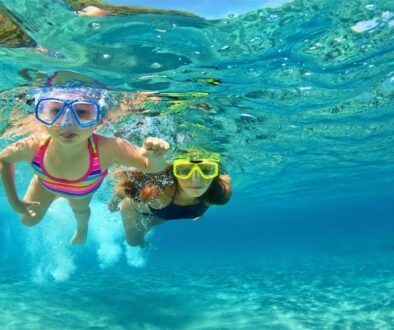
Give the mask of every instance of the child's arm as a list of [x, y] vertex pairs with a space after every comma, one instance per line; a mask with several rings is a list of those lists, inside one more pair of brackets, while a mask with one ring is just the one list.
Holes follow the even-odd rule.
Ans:
[[0, 152], [0, 172], [7, 198], [13, 209], [17, 212], [34, 216], [34, 212], [28, 209], [29, 206], [34, 205], [39, 205], [38, 202], [21, 201], [18, 196], [14, 180], [15, 168], [15, 162], [22, 161], [32, 161], [37, 143], [37, 139], [30, 137], [17, 141], [17, 142], [9, 146]]
[[144, 140], [142, 147], [138, 147], [130, 143], [126, 140], [118, 138], [107, 139], [103, 141], [104, 150], [108, 160], [107, 167], [115, 163], [121, 165], [133, 167], [145, 173], [156, 173], [164, 170], [166, 163], [165, 155], [169, 148], [169, 144], [165, 141], [161, 139], [153, 137], [149, 137]]

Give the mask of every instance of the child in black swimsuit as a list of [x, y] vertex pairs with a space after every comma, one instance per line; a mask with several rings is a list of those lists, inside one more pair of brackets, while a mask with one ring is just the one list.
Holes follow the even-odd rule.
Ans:
[[121, 201], [120, 209], [124, 226], [126, 240], [131, 247], [143, 244], [145, 236], [153, 226], [163, 223], [168, 220], [189, 219], [196, 220], [202, 216], [211, 205], [222, 205], [227, 203], [231, 196], [230, 177], [222, 174], [220, 168], [220, 155], [211, 153], [194, 151], [177, 156], [172, 165], [167, 166], [166, 170], [159, 174], [146, 174], [136, 171], [121, 171], [116, 175], [119, 179], [114, 197], [110, 203], [110, 209], [115, 212], [117, 205]]

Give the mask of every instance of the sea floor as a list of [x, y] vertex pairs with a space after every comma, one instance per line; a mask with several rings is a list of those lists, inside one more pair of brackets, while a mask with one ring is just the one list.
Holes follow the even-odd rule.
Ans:
[[144, 268], [115, 267], [103, 270], [77, 270], [72, 278], [59, 284], [52, 281], [37, 282], [26, 274], [18, 275], [4, 268], [0, 276], [0, 329], [180, 329], [184, 330], [257, 329], [394, 329], [394, 256], [392, 252], [371, 256], [323, 256], [288, 258], [252, 261], [238, 259], [234, 263], [208, 259], [179, 261], [174, 258], [165, 262], [150, 263]]

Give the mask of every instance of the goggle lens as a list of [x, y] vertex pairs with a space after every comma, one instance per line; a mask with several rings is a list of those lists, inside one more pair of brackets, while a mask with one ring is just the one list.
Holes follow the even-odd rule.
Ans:
[[194, 167], [194, 164], [182, 164], [184, 165], [179, 165], [174, 168], [177, 176], [184, 177], [190, 176], [189, 175]]
[[47, 100], [49, 101], [43, 101], [38, 104], [37, 111], [37, 116], [43, 121], [49, 124], [53, 123], [53, 122], [59, 113], [63, 108], [64, 104], [63, 102], [51, 100], [52, 101]]
[[91, 103], [81, 102], [75, 102], [77, 103], [73, 103], [73, 105], [74, 111], [81, 123], [87, 124], [97, 120], [98, 114], [98, 110], [96, 105]]
[[93, 126], [97, 124], [100, 116], [100, 110], [98, 105], [94, 103], [90, 102], [82, 101], [76, 101], [68, 103], [64, 101], [60, 100], [48, 99], [44, 99], [39, 101], [36, 107], [36, 115], [39, 120], [48, 125], [54, 125], [61, 118], [66, 114], [65, 108], [69, 107], [71, 111], [72, 111], [78, 125], [82, 127], [88, 127]]
[[216, 167], [212, 164], [202, 164], [198, 165], [200, 169], [204, 175], [209, 176], [215, 175]]
[[192, 176], [195, 171], [197, 171], [202, 178], [207, 179], [212, 179], [218, 175], [218, 164], [214, 163], [200, 163], [202, 164], [189, 163], [177, 164], [175, 161], [174, 166], [174, 175], [179, 178], [182, 179], [188, 179]]

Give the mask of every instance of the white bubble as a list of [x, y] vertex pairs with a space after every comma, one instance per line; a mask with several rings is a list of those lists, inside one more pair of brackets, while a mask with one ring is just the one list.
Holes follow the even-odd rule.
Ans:
[[133, 247], [126, 245], [126, 254], [127, 262], [129, 266], [137, 268], [141, 268], [145, 267], [147, 261], [147, 257], [148, 251], [138, 246]]
[[376, 6], [375, 4], [369, 4], [364, 7], [368, 10], [373, 10], [377, 7]]
[[382, 19], [385, 21], [387, 21], [393, 17], [393, 13], [389, 12], [391, 11], [385, 11], [387, 12], [383, 12], [381, 15]]
[[375, 28], [378, 24], [375, 18], [371, 20], [368, 20], [359, 22], [352, 26], [351, 29], [353, 31], [359, 33], [371, 30]]
[[267, 20], [270, 21], [275, 21], [278, 17], [278, 15], [274, 14], [272, 14], [268, 16]]
[[96, 22], [93, 22], [88, 25], [91, 30], [97, 30], [101, 29], [101, 27], [100, 23]]
[[158, 69], [162, 67], [162, 65], [156, 62], [154, 63], [150, 66], [152, 69]]
[[109, 242], [105, 242], [101, 243], [99, 248], [97, 252], [100, 263], [99, 265], [101, 269], [107, 268], [114, 265], [115, 263], [119, 261], [122, 251], [121, 247], [117, 244], [115, 242], [107, 241]]
[[52, 276], [56, 282], [63, 282], [69, 279], [70, 275], [75, 272], [76, 268], [75, 264], [74, 263], [73, 258], [66, 255], [57, 258], [57, 263], [54, 269], [50, 271], [50, 272]]

